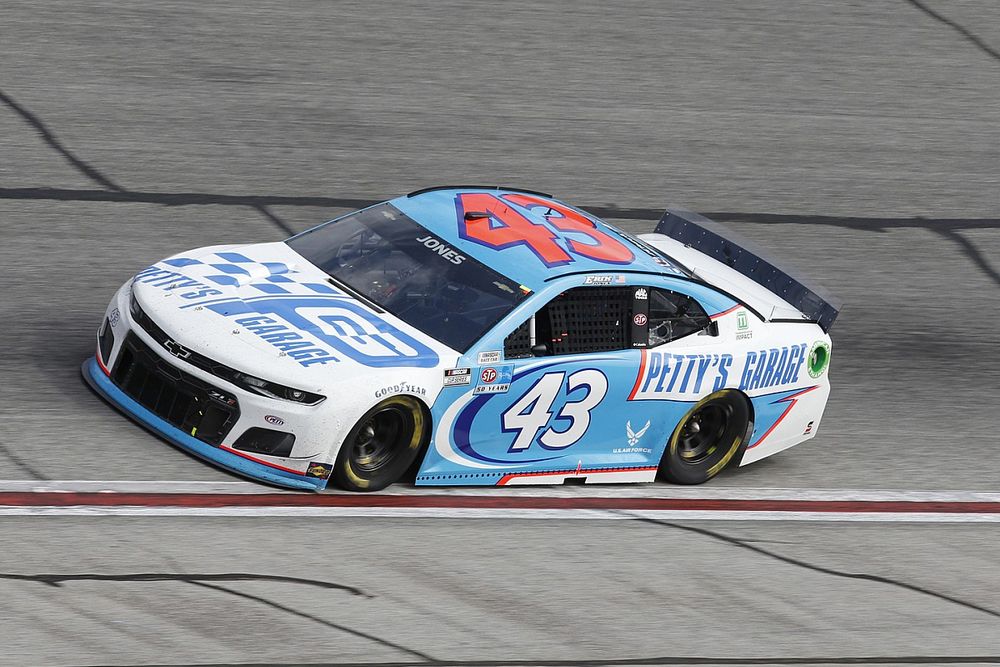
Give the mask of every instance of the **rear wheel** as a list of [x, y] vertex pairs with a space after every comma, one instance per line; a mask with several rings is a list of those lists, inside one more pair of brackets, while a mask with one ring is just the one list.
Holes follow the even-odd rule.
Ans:
[[352, 429], [342, 446], [333, 473], [334, 482], [342, 488], [354, 491], [377, 491], [385, 488], [403, 476], [414, 462], [425, 440], [429, 425], [419, 400], [409, 396], [395, 396], [381, 402], [366, 413]]
[[671, 437], [659, 466], [660, 476], [667, 481], [680, 484], [700, 484], [712, 478], [732, 462], [740, 458], [747, 445], [751, 429], [750, 412], [747, 400], [736, 391], [724, 390], [710, 395], [697, 403], [680, 422]]

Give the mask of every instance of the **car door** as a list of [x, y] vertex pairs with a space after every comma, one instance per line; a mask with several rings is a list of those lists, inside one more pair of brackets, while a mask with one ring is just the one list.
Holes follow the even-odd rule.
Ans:
[[648, 419], [635, 422], [628, 412], [628, 399], [640, 362], [640, 350], [633, 345], [634, 287], [622, 286], [577, 286], [557, 294], [504, 339], [503, 351], [479, 353], [473, 372], [473, 398], [454, 420], [453, 435], [457, 450], [472, 460], [517, 471], [558, 470], [581, 470], [612, 465], [648, 464], [654, 447], [639, 446], [649, 426]]

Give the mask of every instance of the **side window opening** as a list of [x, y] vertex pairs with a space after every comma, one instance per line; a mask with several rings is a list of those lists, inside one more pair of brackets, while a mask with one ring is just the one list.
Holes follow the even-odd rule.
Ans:
[[[570, 289], [556, 297], [534, 315], [535, 345], [545, 345], [545, 355], [561, 355], [629, 349], [632, 345], [633, 292], [635, 287], [583, 287]], [[506, 359], [540, 356], [532, 353], [531, 324], [530, 318], [508, 336], [504, 344]]]
[[534, 356], [531, 349], [532, 345], [530, 339], [530, 319], [524, 322], [507, 337], [504, 342], [504, 359], [512, 359], [529, 358]]
[[648, 346], [652, 347], [672, 341], [709, 328], [712, 323], [702, 307], [696, 300], [689, 296], [663, 289], [655, 288], [650, 290], [648, 318]]

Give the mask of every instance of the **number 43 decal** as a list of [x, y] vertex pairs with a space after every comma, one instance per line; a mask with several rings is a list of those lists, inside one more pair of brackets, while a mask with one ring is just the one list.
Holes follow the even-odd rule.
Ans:
[[[567, 400], [549, 426], [538, 439], [539, 444], [546, 449], [563, 449], [576, 443], [584, 436], [591, 422], [591, 411], [607, 396], [608, 382], [603, 373], [594, 369], [583, 369], [570, 374], [566, 382], [566, 392]], [[502, 415], [502, 430], [506, 433], [516, 432], [517, 436], [508, 450], [512, 452], [525, 450], [534, 442], [539, 430], [547, 426], [553, 413], [553, 405], [563, 385], [565, 372], [552, 372], [544, 375]], [[561, 422], [569, 422], [561, 431], [555, 427]]]
[[[634, 259], [634, 254], [624, 243], [598, 229], [594, 222], [577, 211], [553, 201], [522, 194], [504, 194], [499, 198], [489, 193], [461, 193], [457, 198], [459, 233], [461, 237], [496, 250], [501, 250], [518, 245], [528, 247], [548, 268], [573, 263], [576, 255], [607, 264], [630, 264]], [[516, 208], [543, 211], [542, 216], [548, 224], [536, 224]], [[465, 217], [470, 212], [486, 213], [486, 216]]]

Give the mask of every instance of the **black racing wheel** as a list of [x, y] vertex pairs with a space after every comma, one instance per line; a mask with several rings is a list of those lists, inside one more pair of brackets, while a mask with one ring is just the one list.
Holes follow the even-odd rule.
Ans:
[[419, 400], [409, 396], [394, 396], [383, 401], [371, 409], [361, 418], [348, 435], [340, 450], [333, 473], [333, 480], [339, 487], [353, 491], [377, 491], [385, 488], [403, 476], [413, 464], [420, 451], [429, 431], [429, 424]]
[[700, 484], [710, 479], [723, 470], [729, 463], [739, 460], [746, 448], [752, 427], [749, 404], [743, 395], [731, 390], [723, 390], [712, 394], [699, 401], [683, 418], [671, 436], [659, 466], [660, 477], [668, 481], [679, 484]]

